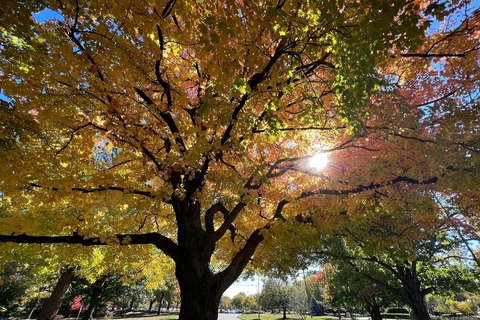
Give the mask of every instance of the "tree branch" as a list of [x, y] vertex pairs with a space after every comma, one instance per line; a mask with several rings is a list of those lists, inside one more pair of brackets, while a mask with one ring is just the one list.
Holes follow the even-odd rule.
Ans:
[[[104, 186], [106, 187], [91, 188], [91, 189], [76, 187], [69, 188], [69, 190], [76, 191], [86, 194], [91, 193], [106, 191], [110, 190], [117, 191], [124, 193], [128, 193], [133, 194], [145, 196], [150, 198], [154, 198], [157, 196], [152, 193], [148, 191], [136, 190], [132, 190], [125, 188], [121, 187], [109, 186]], [[30, 183], [31, 188], [32, 187], [46, 189], [41, 185], [34, 183]], [[52, 187], [47, 189], [55, 191], [61, 191], [62, 189], [56, 187]]]
[[[109, 241], [102, 240], [98, 237], [87, 238], [76, 234], [68, 236], [32, 236], [24, 234], [17, 234], [8, 235], [0, 234], [0, 242], [24, 243], [33, 244], [58, 244], [62, 243], [71, 244], [79, 244], [85, 246], [98, 246], [111, 244]], [[145, 234], [119, 234], [114, 236], [111, 240], [117, 242], [121, 245], [135, 245], [150, 244], [155, 246], [171, 258], [176, 260], [178, 247], [172, 240], [158, 233], [147, 233]]]
[[205, 217], [205, 221], [206, 231], [211, 234], [215, 232], [214, 228], [213, 219], [216, 212], [220, 212], [223, 213], [225, 219], [230, 213], [230, 212], [222, 203], [218, 202], [210, 207], [206, 212]]
[[257, 229], [252, 233], [246, 242], [243, 248], [238, 251], [233, 258], [232, 261], [227, 268], [215, 275], [216, 280], [220, 285], [219, 291], [222, 292], [227, 289], [234, 280], [238, 278], [243, 271], [245, 267], [250, 261], [258, 245], [262, 242], [264, 238], [261, 231], [269, 227], [264, 227], [266, 228]]
[[412, 178], [404, 176], [399, 176], [394, 179], [381, 183], [372, 183], [368, 185], [360, 185], [356, 187], [349, 189], [340, 190], [330, 189], [320, 189], [316, 191], [307, 191], [302, 193], [297, 199], [301, 199], [316, 195], [346, 195], [359, 193], [364, 191], [373, 190], [380, 188], [385, 186], [392, 185], [404, 182], [407, 183], [419, 185], [423, 185], [434, 184], [438, 182], [438, 177], [433, 177], [427, 180], [422, 181]]
[[221, 238], [232, 225], [234, 221], [243, 208], [247, 206], [247, 204], [242, 202], [240, 202], [229, 212], [228, 216], [224, 214], [225, 219], [221, 226], [210, 236], [208, 242], [213, 244], [214, 243], [221, 239]]
[[[166, 123], [170, 130], [172, 134], [178, 134], [180, 133], [178, 128], [171, 114], [157, 109], [157, 110], [162, 118]], [[147, 104], [148, 105], [155, 105], [155, 103], [146, 95], [144, 91], [139, 88], [135, 87], [134, 88], [137, 93]], [[176, 142], [183, 151], [186, 150], [185, 144], [179, 134], [176, 138], [175, 136], [175, 139]]]

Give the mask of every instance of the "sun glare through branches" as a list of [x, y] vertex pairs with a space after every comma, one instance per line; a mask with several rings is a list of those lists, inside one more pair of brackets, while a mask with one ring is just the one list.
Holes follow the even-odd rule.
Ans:
[[318, 169], [322, 169], [325, 168], [328, 162], [328, 154], [326, 153], [318, 153], [310, 158], [309, 163], [310, 167]]

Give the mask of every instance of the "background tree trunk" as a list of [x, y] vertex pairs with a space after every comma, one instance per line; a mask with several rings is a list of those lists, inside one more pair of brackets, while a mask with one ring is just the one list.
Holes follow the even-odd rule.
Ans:
[[152, 311], [153, 305], [155, 303], [156, 299], [152, 299], [149, 301], [149, 305], [148, 310], [149, 312]]
[[157, 315], [160, 315], [161, 311], [161, 307], [163, 300], [164, 296], [164, 292], [162, 292], [159, 299], [157, 311]]
[[97, 307], [101, 300], [101, 293], [103, 292], [106, 279], [106, 277], [105, 277], [100, 280], [94, 283], [89, 305], [87, 310], [83, 316], [84, 320], [92, 319], [95, 308]]
[[74, 272], [76, 268], [66, 268], [62, 273], [51, 295], [44, 305], [37, 319], [38, 320], [53, 320], [57, 314], [65, 296], [65, 294], [75, 277]]
[[132, 312], [134, 303], [135, 303], [135, 299], [133, 296], [132, 298], [129, 305], [128, 311], [131, 312]]
[[40, 299], [39, 298], [35, 298], [32, 302], [32, 305], [27, 315], [27, 319], [30, 319], [31, 318], [34, 311]]
[[380, 307], [378, 306], [372, 306], [367, 308], [368, 313], [370, 314], [371, 320], [382, 320], [381, 312], [380, 311]]

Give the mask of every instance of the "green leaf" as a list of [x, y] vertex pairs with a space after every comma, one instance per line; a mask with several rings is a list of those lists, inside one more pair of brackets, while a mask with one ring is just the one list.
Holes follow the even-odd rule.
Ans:
[[211, 36], [211, 39], [212, 43], [216, 44], [220, 43], [220, 38], [218, 34], [217, 33], [213, 33]]
[[202, 105], [198, 110], [198, 114], [201, 118], [202, 117], [208, 113], [208, 112], [212, 107], [212, 105], [206, 101], [204, 101]]

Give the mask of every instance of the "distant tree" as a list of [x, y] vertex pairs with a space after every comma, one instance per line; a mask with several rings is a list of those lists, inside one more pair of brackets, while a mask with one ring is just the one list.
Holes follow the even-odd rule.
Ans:
[[[294, 311], [304, 319], [310, 310], [310, 301], [308, 300], [308, 296], [305, 290], [304, 286], [301, 285], [301, 282], [296, 281], [287, 287], [288, 299], [288, 309]], [[284, 308], [283, 318], [286, 319], [286, 313]]]
[[220, 302], [220, 308], [223, 309], [231, 309], [232, 307], [232, 299], [230, 297], [226, 296], [222, 296], [222, 298]]
[[[358, 273], [351, 265], [340, 260], [336, 263], [324, 265], [327, 274], [325, 283], [327, 291], [328, 302], [338, 308], [353, 309], [364, 309], [369, 313], [372, 320], [381, 320], [381, 309], [391, 305], [395, 305], [401, 300], [384, 287], [380, 286]], [[378, 279], [382, 279], [386, 282], [392, 282], [392, 277], [376, 266], [364, 264], [365, 267], [369, 267], [367, 273]]]
[[260, 296], [261, 306], [266, 309], [271, 309], [273, 313], [275, 309], [280, 309], [280, 283], [276, 280], [272, 278], [266, 278], [263, 284], [263, 287]]
[[31, 284], [30, 275], [31, 267], [13, 262], [7, 262], [9, 263], [0, 264], [0, 308], [6, 308], [6, 314], [10, 314], [16, 312], [21, 303], [21, 301], [25, 299], [27, 290]]
[[324, 299], [324, 293], [325, 277], [323, 269], [322, 271], [318, 271], [314, 274], [307, 277], [305, 282], [309, 289], [308, 289], [312, 297], [313, 297], [318, 301], [322, 302]]
[[247, 296], [244, 292], [240, 292], [232, 298], [231, 304], [234, 308], [238, 309], [242, 309], [247, 306]]
[[282, 310], [283, 314], [283, 318], [286, 319], [286, 311], [292, 306], [293, 296], [293, 287], [285, 282], [279, 279], [267, 278], [264, 284], [260, 298], [261, 303], [262, 307], [272, 309], [272, 310], [277, 308]]

